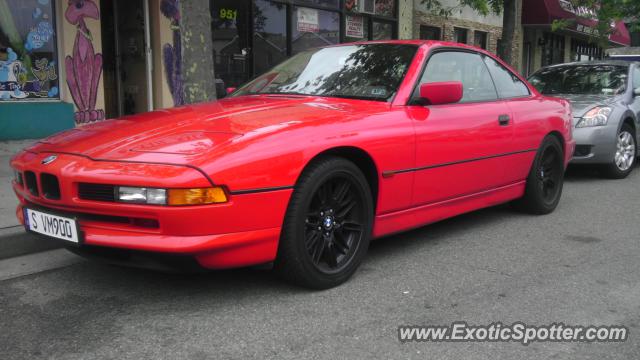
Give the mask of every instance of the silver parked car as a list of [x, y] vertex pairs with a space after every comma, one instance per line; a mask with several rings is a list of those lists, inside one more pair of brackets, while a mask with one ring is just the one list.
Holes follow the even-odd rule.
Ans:
[[599, 61], [570, 63], [551, 66], [540, 69], [529, 77], [530, 83], [545, 95], [565, 98], [571, 102], [574, 120], [574, 137], [577, 146], [571, 162], [577, 164], [592, 164], [600, 166], [606, 176], [613, 178], [624, 178], [633, 170], [638, 152], [637, 145], [640, 132], [640, 63], [609, 60]]

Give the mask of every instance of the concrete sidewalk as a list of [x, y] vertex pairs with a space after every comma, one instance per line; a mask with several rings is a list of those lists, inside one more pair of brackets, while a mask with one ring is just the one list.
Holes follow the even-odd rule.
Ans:
[[11, 157], [16, 153], [25, 147], [33, 143], [36, 140], [18, 140], [16, 141], [0, 141], [0, 229], [6, 228], [19, 225], [15, 215], [15, 209], [17, 204], [17, 200], [11, 186], [11, 182], [13, 178], [13, 171], [9, 164]]

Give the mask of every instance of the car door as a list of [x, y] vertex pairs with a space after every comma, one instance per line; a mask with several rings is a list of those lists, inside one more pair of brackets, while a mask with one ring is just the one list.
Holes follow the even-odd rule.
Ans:
[[433, 53], [428, 59], [420, 83], [451, 81], [460, 81], [463, 86], [463, 97], [457, 104], [427, 105], [420, 104], [418, 92], [419, 84], [413, 94], [409, 112], [415, 124], [416, 138], [416, 163], [414, 183], [413, 205], [418, 206], [443, 201], [477, 193], [505, 185], [503, 178], [504, 172], [501, 156], [509, 150], [512, 139], [512, 129], [508, 107], [499, 99], [487, 68], [479, 54], [471, 51], [440, 50]]
[[483, 58], [491, 75], [499, 97], [508, 107], [511, 114], [511, 125], [513, 132], [513, 139], [504, 150], [506, 155], [501, 158], [504, 172], [503, 182], [508, 183], [514, 183], [526, 179], [530, 170], [533, 159], [543, 136], [544, 129], [540, 128], [542, 117], [548, 116], [548, 110], [538, 99], [534, 99], [525, 83], [509, 70], [494, 59], [485, 55]]

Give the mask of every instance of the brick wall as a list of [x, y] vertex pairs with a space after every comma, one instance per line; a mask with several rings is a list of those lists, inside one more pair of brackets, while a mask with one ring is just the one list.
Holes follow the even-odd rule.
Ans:
[[447, 41], [454, 41], [454, 28], [457, 27], [467, 29], [467, 43], [474, 46], [474, 35], [475, 31], [487, 32], [487, 50], [496, 54], [497, 46], [497, 41], [501, 36], [501, 27], [486, 24], [478, 22], [450, 17], [446, 18], [434, 15], [430, 13], [416, 10], [414, 13], [414, 38], [420, 38], [420, 26], [423, 25], [441, 28], [442, 40]]

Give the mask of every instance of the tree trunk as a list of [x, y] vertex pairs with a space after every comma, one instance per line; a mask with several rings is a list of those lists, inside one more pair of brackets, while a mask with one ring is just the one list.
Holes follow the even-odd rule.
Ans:
[[181, 60], [184, 83], [184, 101], [188, 104], [216, 99], [216, 93], [211, 28], [211, 18], [208, 0], [187, 0], [179, 2], [180, 10], [181, 54]]
[[501, 50], [498, 55], [506, 62], [513, 65], [513, 49], [516, 27], [516, 0], [504, 0], [504, 6], [501, 46], [499, 47]]

